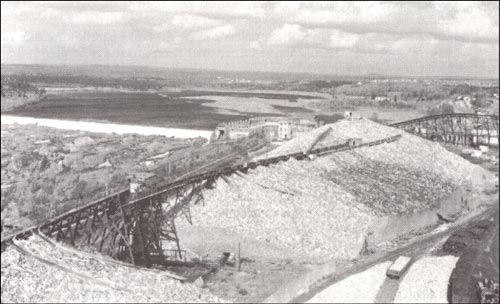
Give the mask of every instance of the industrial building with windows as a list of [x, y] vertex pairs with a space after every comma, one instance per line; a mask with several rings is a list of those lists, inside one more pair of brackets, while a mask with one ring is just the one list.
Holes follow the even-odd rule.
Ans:
[[214, 140], [231, 139], [235, 139], [247, 137], [251, 135], [261, 134], [270, 141], [282, 141], [292, 139], [296, 133], [309, 131], [317, 127], [316, 123], [306, 119], [293, 119], [281, 117], [257, 117], [243, 120], [227, 122], [219, 124], [216, 128], [213, 136]]

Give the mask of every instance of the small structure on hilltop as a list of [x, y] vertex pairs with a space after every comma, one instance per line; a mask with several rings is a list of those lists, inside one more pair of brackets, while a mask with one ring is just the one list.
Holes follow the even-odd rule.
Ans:
[[289, 121], [280, 121], [279, 124], [278, 140], [284, 140], [291, 139], [292, 137], [292, 131], [291, 122]]
[[253, 135], [260, 136], [269, 140], [270, 141], [281, 141], [291, 139], [297, 133], [310, 131], [317, 127], [317, 123], [306, 119], [275, 117], [257, 117], [244, 120], [225, 122], [218, 125], [215, 130], [213, 136], [214, 140], [231, 140], [241, 138], [247, 138]]
[[154, 173], [144, 172], [133, 172], [129, 177], [130, 189], [130, 193], [135, 194], [143, 191], [152, 187], [156, 184], [159, 183], [161, 179], [155, 174]]

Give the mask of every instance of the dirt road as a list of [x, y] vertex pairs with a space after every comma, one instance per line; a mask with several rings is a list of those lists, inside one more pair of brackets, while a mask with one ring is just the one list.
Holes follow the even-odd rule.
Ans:
[[[387, 253], [376, 254], [360, 260], [352, 266], [341, 268], [334, 274], [319, 282], [307, 292], [295, 298], [291, 302], [305, 302], [311, 299], [312, 297], [326, 288], [352, 275], [363, 271], [377, 264], [394, 259], [401, 255], [414, 256], [419, 255], [426, 252], [455, 232], [468, 225], [470, 222], [490, 217], [496, 207], [494, 206], [487, 209], [465, 221], [445, 231], [426, 236], [407, 245]], [[497, 247], [496, 254], [498, 258], [498, 229], [496, 243]], [[387, 295], [387, 297], [378, 296], [379, 299], [384, 298], [384, 299], [392, 297], [391, 295]]]

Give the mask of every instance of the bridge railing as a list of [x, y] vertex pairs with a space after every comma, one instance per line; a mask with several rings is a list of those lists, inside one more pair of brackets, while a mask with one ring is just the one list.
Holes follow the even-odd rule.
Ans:
[[470, 145], [475, 146], [479, 145], [498, 146], [500, 141], [499, 126], [499, 116], [493, 115], [466, 113], [447, 113], [445, 114], [431, 115], [392, 124], [390, 126], [397, 128], [403, 129], [407, 131], [432, 140], [436, 139], [440, 141], [469, 146]]
[[2, 245], [12, 239], [13, 237], [25, 239], [32, 235], [34, 230], [39, 229], [43, 231], [47, 235], [52, 235], [56, 229], [66, 228], [72, 223], [64, 223], [64, 221], [71, 222], [67, 219], [73, 218], [76, 214], [88, 211], [96, 208], [101, 209], [106, 202], [118, 200], [121, 201], [127, 201], [130, 194], [130, 189], [126, 188], [98, 200], [96, 200], [85, 205], [80, 207], [74, 208], [47, 221], [37, 226], [33, 226], [25, 229], [19, 232], [2, 237], [1, 241]]
[[[156, 205], [160, 200], [179, 194], [175, 191], [184, 191], [186, 186], [193, 185], [192, 193], [196, 190], [201, 191], [204, 181], [214, 179], [226, 175], [230, 175], [238, 171], [243, 171], [260, 166], [266, 166], [293, 158], [300, 160], [308, 157], [308, 155], [317, 155], [344, 151], [368, 146], [372, 146], [395, 141], [401, 138], [401, 134], [391, 137], [364, 143], [355, 146], [351, 145], [349, 140], [344, 143], [321, 148], [313, 150], [308, 153], [299, 152], [256, 161], [218, 169], [186, 177], [172, 183], [165, 189], [155, 193], [130, 201], [130, 192], [129, 188], [120, 191], [88, 204], [79, 208], [75, 208], [56, 217], [37, 227], [31, 227], [18, 233], [2, 238], [2, 251], [6, 247], [10, 240], [14, 238], [27, 238], [33, 234], [36, 229], [40, 229], [45, 235], [58, 238], [69, 238], [73, 243], [75, 240], [74, 230], [83, 230], [82, 225], [86, 225], [90, 219], [98, 217], [102, 220], [107, 219], [107, 215], [114, 215], [119, 208], [128, 215], [136, 211], [146, 210], [138, 207], [142, 205], [146, 206], [154, 201]], [[182, 211], [184, 206], [189, 203], [189, 200], [176, 200], [175, 204], [171, 205], [169, 210], [165, 210], [163, 216], [170, 218], [176, 217], [178, 213]], [[107, 232], [100, 231], [104, 238]], [[115, 228], [121, 231], [121, 227]], [[194, 184], [198, 184], [195, 188]]]
[[390, 126], [395, 127], [403, 126], [404, 125], [408, 125], [422, 121], [438, 119], [445, 118], [484, 118], [491, 119], [497, 121], [498, 121], [499, 117], [500, 116], [494, 115], [479, 114], [469, 113], [446, 113], [444, 114], [439, 114], [427, 116], [422, 117], [396, 123], [390, 124]]

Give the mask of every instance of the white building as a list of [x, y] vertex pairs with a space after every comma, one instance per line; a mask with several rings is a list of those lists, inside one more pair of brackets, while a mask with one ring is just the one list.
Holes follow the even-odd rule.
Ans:
[[376, 96], [374, 100], [376, 102], [382, 102], [390, 100], [385, 96]]
[[258, 117], [245, 120], [228, 122], [219, 124], [215, 130], [213, 136], [215, 140], [228, 139], [234, 139], [246, 137], [253, 135], [261, 134], [265, 137], [272, 141], [279, 140], [288, 140], [292, 138], [296, 132], [305, 132], [310, 131], [317, 127], [317, 123], [306, 119], [301, 119], [295, 118], [293, 119], [281, 117]]
[[287, 140], [292, 138], [292, 125], [290, 121], [280, 121], [279, 124], [279, 137], [277, 137], [281, 140]]

